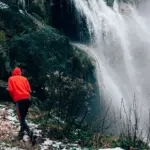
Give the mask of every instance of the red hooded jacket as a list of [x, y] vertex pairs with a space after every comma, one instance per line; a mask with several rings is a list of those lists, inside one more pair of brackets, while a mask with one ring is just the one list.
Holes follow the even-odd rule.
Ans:
[[8, 80], [8, 90], [11, 96], [15, 103], [16, 102], [20, 100], [27, 99], [31, 98], [30, 97], [30, 95], [31, 89], [28, 81], [27, 78], [24, 77], [20, 74], [22, 74], [20, 68], [16, 67], [12, 73], [12, 75]]

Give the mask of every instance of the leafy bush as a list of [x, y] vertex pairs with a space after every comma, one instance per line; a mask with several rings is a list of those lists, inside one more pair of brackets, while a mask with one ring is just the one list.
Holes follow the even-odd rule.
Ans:
[[[54, 108], [57, 115], [61, 119], [62, 119], [69, 124], [69, 129], [74, 124], [76, 119], [81, 123], [82, 121], [86, 116], [90, 109], [88, 105], [89, 100], [93, 95], [94, 97], [94, 88], [92, 84], [88, 83], [82, 79], [69, 77], [70, 76], [63, 76], [63, 73], [55, 72], [53, 76], [52, 73], [50, 76], [49, 83], [45, 83], [47, 84], [45, 90], [47, 90], [48, 98], [45, 102], [44, 100], [45, 106], [44, 104], [44, 109], [46, 109], [49, 111]], [[78, 119], [79, 115], [81, 118], [79, 118]]]
[[6, 37], [5, 32], [1, 31], [0, 32], [0, 42], [6, 42]]

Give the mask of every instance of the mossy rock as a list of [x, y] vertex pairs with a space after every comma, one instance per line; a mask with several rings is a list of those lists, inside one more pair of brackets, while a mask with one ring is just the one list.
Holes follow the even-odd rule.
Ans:
[[[33, 21], [33, 20], [28, 17], [29, 16], [24, 15], [19, 12], [15, 11], [11, 9], [0, 9], [0, 23], [1, 21], [0, 28], [1, 28], [4, 30], [6, 30], [10, 32], [11, 32], [12, 36], [16, 35], [20, 35], [26, 33], [32, 32], [32, 31], [36, 30], [36, 26]], [[1, 24], [3, 24], [3, 26], [1, 27]]]

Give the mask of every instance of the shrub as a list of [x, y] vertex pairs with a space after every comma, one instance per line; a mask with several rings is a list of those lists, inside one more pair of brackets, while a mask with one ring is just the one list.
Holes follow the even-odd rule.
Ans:
[[0, 42], [6, 42], [6, 36], [4, 31], [0, 31]]

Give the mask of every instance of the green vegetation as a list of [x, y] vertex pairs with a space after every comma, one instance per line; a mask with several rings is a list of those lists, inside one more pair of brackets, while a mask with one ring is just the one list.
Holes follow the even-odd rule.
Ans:
[[[64, 136], [69, 138], [73, 131], [77, 128], [81, 128], [80, 124], [86, 122], [87, 117], [92, 110], [91, 109], [90, 105], [96, 96], [96, 81], [94, 73], [94, 66], [91, 62], [90, 58], [82, 51], [76, 48], [71, 46], [68, 38], [61, 34], [55, 29], [49, 26], [44, 26], [42, 27], [35, 24], [33, 20], [26, 15], [22, 15], [22, 14], [14, 10], [10, 9], [0, 10], [2, 16], [0, 16], [0, 27], [1, 47], [1, 52], [5, 54], [0, 57], [1, 67], [0, 74], [0, 78], [5, 84], [10, 75], [12, 70], [16, 65], [22, 68], [23, 75], [27, 76], [31, 85], [32, 91], [33, 111], [29, 117], [32, 121], [36, 123], [40, 122], [42, 130], [45, 130], [45, 135], [49, 134], [48, 137], [53, 138], [52, 135], [57, 139], [63, 138]], [[3, 101], [9, 100], [8, 95], [9, 95], [6, 89], [6, 86], [2, 86], [1, 89], [3, 91], [0, 95], [3, 97]], [[87, 135], [86, 130], [81, 134], [79, 138], [84, 139]], [[32, 117], [34, 113], [34, 111], [38, 114], [41, 114], [36, 118]], [[38, 117], [42, 116], [40, 120]]]
[[[13, 68], [16, 66], [22, 67], [23, 75], [27, 76], [32, 88], [32, 97], [33, 105], [28, 118], [35, 123], [40, 123], [40, 127], [43, 131], [45, 136], [56, 139], [63, 140], [66, 138], [70, 141], [78, 141], [80, 145], [94, 149], [100, 148], [115, 147], [119, 146], [125, 149], [129, 149], [131, 147], [137, 147], [141, 150], [144, 149], [148, 149], [147, 144], [143, 142], [140, 137], [130, 134], [126, 135], [125, 133], [132, 133], [131, 131], [127, 132], [121, 132], [121, 135], [117, 137], [107, 135], [104, 131], [105, 119], [105, 113], [103, 112], [104, 116], [101, 117], [98, 123], [100, 127], [95, 133], [90, 126], [94, 122], [87, 121], [88, 115], [93, 111], [91, 107], [99, 93], [98, 93], [95, 75], [95, 69], [90, 57], [86, 53], [71, 45], [68, 38], [55, 29], [50, 26], [42, 25], [44, 26], [37, 25], [37, 21], [43, 24], [38, 20], [33, 20], [26, 15], [19, 13], [16, 3], [11, 3], [11, 0], [7, 2], [13, 6], [9, 9], [0, 10], [0, 67], [0, 91], [1, 89], [0, 95], [2, 101], [11, 100], [6, 89], [7, 80], [10, 75]], [[46, 3], [45, 6], [43, 2], [39, 0], [37, 4], [29, 3], [27, 10], [30, 13], [48, 24], [51, 24], [51, 10], [49, 6], [45, 12]], [[108, 5], [112, 7], [113, 0], [107, 0]]]

